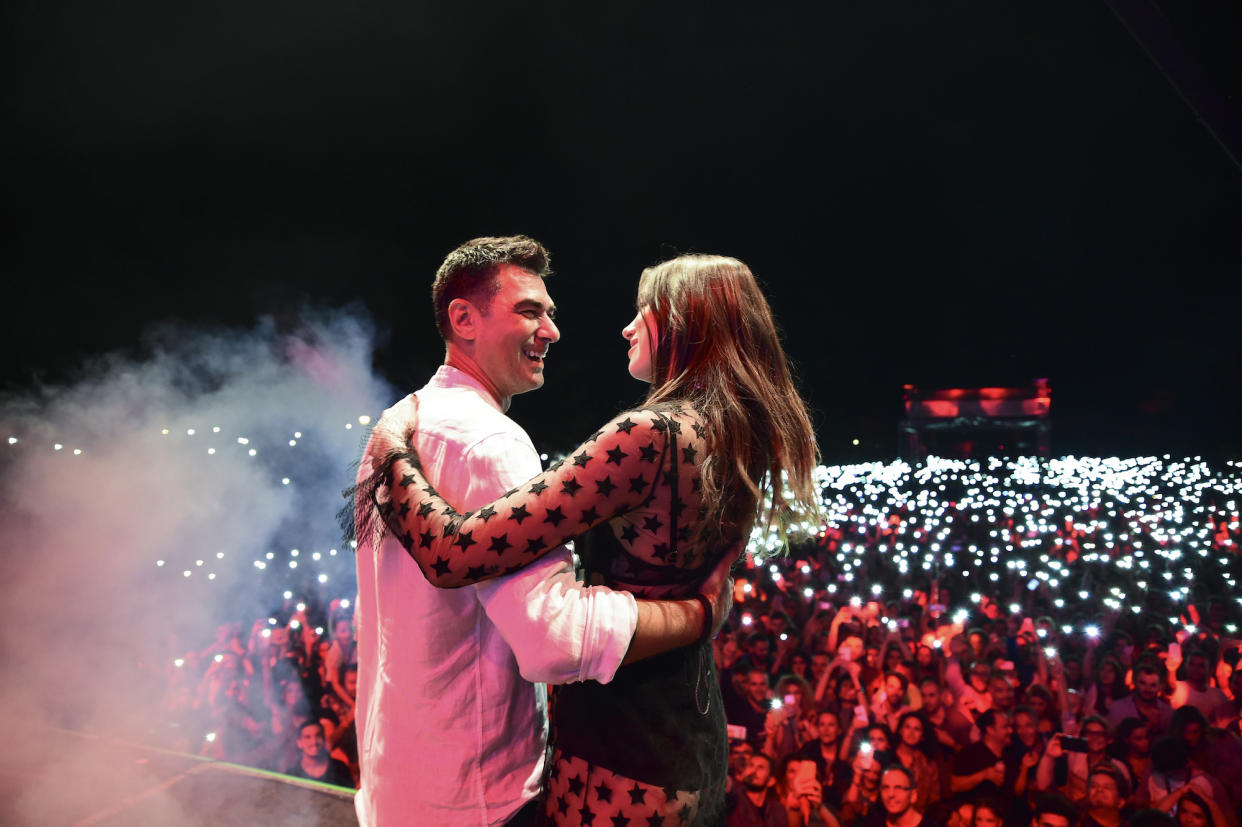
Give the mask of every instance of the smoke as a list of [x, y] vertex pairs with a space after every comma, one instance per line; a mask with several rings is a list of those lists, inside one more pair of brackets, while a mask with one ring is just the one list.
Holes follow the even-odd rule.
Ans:
[[284, 591], [320, 604], [354, 596], [353, 555], [340, 541], [335, 516], [364, 432], [359, 416], [375, 416], [395, 395], [371, 370], [373, 328], [364, 311], [304, 311], [293, 326], [263, 319], [251, 330], [197, 330], [166, 324], [148, 332], [140, 357], [112, 354], [91, 360], [72, 383], [7, 395], [0, 400], [0, 534], [7, 617], [0, 625], [0, 660], [6, 676], [0, 698], [11, 718], [33, 727], [50, 725], [197, 751], [198, 743], [176, 741], [177, 721], [170, 719], [167, 689], [177, 678], [174, 656], [212, 644], [218, 624], [264, 617], [287, 608]]

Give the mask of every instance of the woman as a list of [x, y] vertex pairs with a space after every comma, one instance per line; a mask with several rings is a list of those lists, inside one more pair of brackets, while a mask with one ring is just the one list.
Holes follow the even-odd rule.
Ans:
[[1152, 761], [1151, 749], [1152, 741], [1150, 726], [1145, 719], [1137, 717], [1128, 717], [1119, 724], [1110, 747], [1110, 754], [1124, 763], [1130, 772], [1131, 787], [1134, 791], [1131, 802], [1137, 806], [1146, 806], [1148, 802], [1148, 790]]
[[926, 812], [930, 806], [941, 799], [941, 780], [938, 766], [929, 756], [929, 751], [935, 747], [927, 741], [929, 730], [920, 712], [908, 711], [901, 716], [897, 729], [896, 757], [899, 763], [913, 771], [917, 795], [914, 806], [921, 812]]
[[971, 822], [971, 827], [1004, 827], [1004, 820], [1005, 808], [998, 799], [985, 796], [976, 801], [973, 808]]
[[787, 674], [777, 681], [773, 697], [782, 700], [781, 706], [770, 711], [766, 717], [764, 752], [779, 762], [786, 756], [798, 751], [816, 738], [815, 709], [811, 701], [811, 688], [805, 680], [795, 675]]
[[[380, 515], [434, 585], [463, 586], [515, 570], [573, 537], [589, 579], [648, 598], [688, 598], [722, 558], [748, 538], [754, 521], [781, 534], [817, 509], [811, 471], [817, 460], [807, 409], [794, 388], [768, 305], [748, 268], [735, 258], [689, 255], [644, 270], [638, 287], [638, 315], [625, 329], [630, 374], [652, 385], [643, 407], [619, 414], [562, 462], [493, 503], [463, 515], [453, 510], [422, 476], [407, 434], [395, 435], [382, 419], [376, 430], [377, 454], [388, 458], [373, 496]], [[558, 690], [554, 720], [557, 742], [548, 794], [548, 815], [556, 822], [672, 814], [697, 823], [715, 823], [722, 818], [727, 754], [721, 699], [707, 635], [700, 643], [621, 668], [611, 684], [575, 683]]]
[[1125, 683], [1125, 670], [1119, 660], [1113, 657], [1105, 657], [1097, 668], [1095, 680], [1086, 692], [1084, 705], [1095, 714], [1107, 716], [1112, 703], [1128, 695], [1130, 690]]

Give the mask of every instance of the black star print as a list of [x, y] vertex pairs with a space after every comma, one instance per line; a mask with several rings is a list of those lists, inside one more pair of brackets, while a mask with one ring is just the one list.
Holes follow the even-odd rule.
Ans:
[[508, 519], [518, 522], [520, 526], [525, 518], [531, 516], [525, 506], [523, 505], [512, 508], [512, 514]]
[[655, 544], [655, 545], [652, 551], [653, 556], [661, 560], [666, 560], [670, 554], [670, 548], [668, 544], [663, 543]]
[[448, 560], [442, 557], [437, 557], [436, 561], [432, 566], [439, 578], [445, 576], [449, 573], [450, 569], [448, 564]]
[[463, 532], [458, 535], [458, 539], [454, 544], [464, 551], [468, 549], [470, 545], [477, 544], [477, 541], [474, 540], [472, 536], [472, 532]]
[[674, 498], [670, 506], [670, 511], [675, 517], [679, 517], [685, 509], [686, 505], [679, 497], [674, 496]]
[[644, 519], [644, 530], [654, 533], [658, 532], [663, 524], [657, 516], [649, 516]]
[[419, 505], [417, 512], [419, 517], [425, 517], [435, 512], [433, 504], [429, 501], [425, 501]]
[[430, 548], [432, 540], [434, 540], [435, 534], [430, 531], [419, 534], [420, 548]]
[[598, 430], [589, 437], [586, 441], [588, 442], [592, 442], [596, 441], [599, 437], [603, 435], [603, 430]]
[[396, 510], [399, 515], [403, 518], [407, 516], [410, 510], [410, 504], [408, 500], [404, 500], [401, 504]]
[[631, 798], [631, 804], [644, 804], [646, 791], [643, 789], [635, 782], [633, 787], [628, 792]]
[[613, 827], [625, 827], [630, 817], [618, 814], [610, 818], [613, 824]]
[[486, 572], [485, 568], [481, 565], [476, 567], [470, 567], [467, 569], [466, 578], [471, 581], [478, 581], [482, 579]]
[[400, 485], [404, 488], [412, 485], [416, 482], [414, 475], [408, 473], [403, 475], [400, 481]]
[[496, 552], [498, 555], [503, 553], [513, 546], [507, 540], [507, 534], [491, 538], [491, 543], [488, 550]]
[[569, 802], [563, 796], [557, 798], [556, 803], [557, 808], [560, 814], [564, 815], [568, 812]]
[[697, 422], [696, 422], [691, 425], [696, 434], [700, 439], [705, 439], [706, 435], [706, 428]]
[[543, 491], [547, 489], [549, 486], [541, 481], [531, 484], [530, 492], [537, 496], [541, 495]]
[[387, 520], [393, 511], [393, 506], [391, 501], [385, 501], [379, 504], [378, 509], [381, 517]]
[[563, 482], [561, 492], [571, 497], [576, 495], [576, 494], [583, 486], [572, 477], [570, 477]]
[[688, 542], [690, 538], [690, 526], [683, 526], [678, 529], [678, 540], [681, 542]]
[[692, 446], [689, 445], [684, 447], [682, 452], [683, 456], [683, 462], [690, 464], [694, 464], [697, 456], [697, 450]]
[[544, 539], [540, 537], [529, 539], [525, 552], [529, 554], [537, 554], [543, 550], [546, 546]]
[[641, 453], [641, 461], [646, 462], [653, 462], [659, 457], [659, 452], [655, 447], [653, 442], [647, 446], [640, 449]]
[[585, 786], [584, 781], [575, 775], [568, 780], [568, 792], [575, 797], [580, 795]]
[[646, 480], [640, 475], [629, 480], [630, 488], [631, 492], [641, 493], [646, 486]]
[[496, 510], [489, 505], [479, 510], [478, 515], [485, 523], [490, 520], [491, 517], [496, 515]]
[[582, 453], [573, 457], [573, 464], [578, 467], [585, 467], [593, 458], [591, 455], [584, 451]]
[[638, 533], [636, 529], [633, 525], [627, 524], [620, 536], [621, 540], [627, 543], [631, 543], [638, 537]]
[[565, 515], [562, 512], [561, 508], [559, 507], [547, 510], [544, 522], [552, 524], [554, 527], [559, 525], [559, 523], [565, 519]]
[[588, 526], [599, 521], [599, 516], [596, 510], [592, 507], [583, 511], [580, 518], [581, 523]]
[[452, 517], [457, 516], [458, 512], [450, 505], [446, 505], [442, 513], [447, 516]]
[[432, 485], [429, 484], [421, 490], [429, 496], [437, 496], [437, 492]]
[[687, 804], [679, 811], [679, 815], [683, 823], [689, 823], [691, 814], [691, 810], [688, 804]]
[[457, 520], [451, 520], [443, 527], [443, 533], [445, 537], [455, 536], [461, 523]]
[[702, 488], [702, 481], [700, 477], [695, 477], [692, 481], [692, 491], [696, 493], [701, 492]]
[[402, 545], [408, 550], [412, 548], [413, 539], [411, 535], [407, 533], [402, 532], [397, 534], [397, 536]]
[[619, 467], [621, 465], [621, 461], [629, 455], [623, 452], [620, 446], [615, 446], [615, 447], [607, 451], [608, 457], [607, 463], [614, 464]]
[[597, 493], [607, 498], [615, 490], [616, 486], [608, 476], [594, 482], [597, 487]]
[[579, 811], [581, 823], [584, 825], [593, 825], [594, 823], [595, 815], [585, 803]]
[[675, 434], [681, 434], [681, 426], [680, 422], [675, 419], [670, 419], [666, 421], [671, 432]]
[[653, 420], [651, 425], [652, 429], [658, 432], [663, 432], [666, 430], [666, 426], [662, 418], [657, 416]]
[[601, 783], [594, 788], [600, 801], [604, 803], [610, 803], [613, 791], [605, 783], [601, 781]]
[[661, 815], [656, 814], [648, 817], [647, 819], [649, 827], [661, 827], [665, 821]]
[[628, 417], [626, 419], [619, 423], [617, 425], [618, 432], [624, 431], [628, 435], [637, 424]]

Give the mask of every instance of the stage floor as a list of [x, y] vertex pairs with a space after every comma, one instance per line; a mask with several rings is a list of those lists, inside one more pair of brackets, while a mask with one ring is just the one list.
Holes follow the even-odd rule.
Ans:
[[205, 760], [194, 756], [61, 730], [27, 730], [0, 754], [0, 825], [162, 825], [321, 825], [325, 827], [357, 824], [351, 792], [258, 770]]

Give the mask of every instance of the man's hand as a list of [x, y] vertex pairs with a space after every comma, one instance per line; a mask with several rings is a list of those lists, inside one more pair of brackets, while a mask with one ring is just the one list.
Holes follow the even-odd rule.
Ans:
[[384, 412], [374, 427], [365, 452], [370, 456], [373, 468], [378, 467], [389, 454], [408, 450], [411, 439], [417, 428], [417, 416], [418, 402], [415, 394], [409, 394]]

